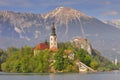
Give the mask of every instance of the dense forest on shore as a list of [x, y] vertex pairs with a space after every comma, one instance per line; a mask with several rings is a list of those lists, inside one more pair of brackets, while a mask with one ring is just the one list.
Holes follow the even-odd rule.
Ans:
[[[19, 49], [14, 47], [9, 47], [8, 49], [4, 50], [0, 49], [0, 70], [4, 72], [20, 72], [25, 73], [32, 72], [36, 73], [38, 72], [42, 73], [55, 72], [79, 72], [78, 67], [76, 64], [76, 61], [79, 60], [88, 66], [94, 69], [94, 70], [101, 71], [105, 71], [116, 70], [120, 69], [120, 65], [118, 62], [118, 65], [115, 65], [110, 61], [101, 55], [97, 50], [93, 49], [92, 54], [94, 55], [90, 55], [83, 49], [77, 49], [72, 46], [69, 42], [65, 42], [67, 43], [59, 43], [59, 50], [55, 52], [48, 49], [40, 51], [38, 55], [34, 56], [33, 53], [33, 48], [29, 46], [25, 46]], [[65, 53], [65, 50], [72, 50], [75, 55], [74, 54], [74, 59], [69, 59], [68, 57], [64, 57], [69, 55]]]

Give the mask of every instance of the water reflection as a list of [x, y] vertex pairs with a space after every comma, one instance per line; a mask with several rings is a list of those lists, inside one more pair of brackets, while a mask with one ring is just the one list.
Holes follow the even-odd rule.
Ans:
[[51, 74], [49, 75], [50, 79], [51, 80], [55, 80], [55, 74]]
[[35, 73], [31, 73], [27, 74], [29, 73], [23, 73], [25, 74], [21, 73], [23, 74], [17, 73], [4, 73], [0, 72], [0, 80], [120, 80], [120, 71], [113, 71], [109, 72], [105, 72], [91, 73], [87, 74], [77, 73], [68, 73], [54, 74], [47, 74]]

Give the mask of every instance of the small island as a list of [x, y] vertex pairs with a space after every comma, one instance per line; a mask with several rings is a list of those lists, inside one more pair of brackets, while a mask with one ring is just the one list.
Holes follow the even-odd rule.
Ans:
[[0, 50], [0, 67], [1, 71], [6, 72], [11, 72], [28, 73], [32, 73], [30, 72], [37, 73], [50, 73], [69, 72], [88, 72], [105, 71], [116, 70], [120, 69], [120, 65], [119, 63], [115, 64], [113, 63], [109, 60], [101, 55], [97, 50], [93, 49], [88, 39], [84, 38], [75, 37], [73, 40], [66, 42], [58, 42], [57, 39], [56, 31], [54, 23], [53, 22], [52, 31], [50, 35], [50, 40], [48, 43], [46, 39], [45, 42], [40, 43], [38, 44], [33, 48], [29, 46], [25, 46], [19, 49], [14, 47], [11, 47], [6, 50]]

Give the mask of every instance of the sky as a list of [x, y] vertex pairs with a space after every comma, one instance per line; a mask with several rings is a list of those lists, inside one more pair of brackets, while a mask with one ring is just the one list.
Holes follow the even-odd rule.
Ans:
[[10, 11], [21, 12], [35, 13], [39, 14], [43, 14], [55, 9], [55, 8], [60, 7], [67, 7], [75, 9], [80, 11], [90, 16], [95, 17], [101, 20], [107, 20], [120, 19], [120, 0], [0, 0], [0, 11], [6, 10]]

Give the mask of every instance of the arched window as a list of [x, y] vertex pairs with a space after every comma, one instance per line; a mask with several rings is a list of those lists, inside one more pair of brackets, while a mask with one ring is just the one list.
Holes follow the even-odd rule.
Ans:
[[56, 37], [55, 36], [54, 41], [56, 41]]

